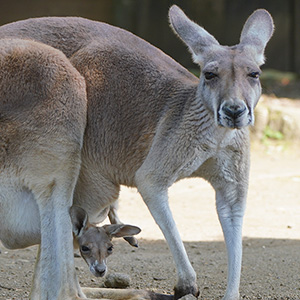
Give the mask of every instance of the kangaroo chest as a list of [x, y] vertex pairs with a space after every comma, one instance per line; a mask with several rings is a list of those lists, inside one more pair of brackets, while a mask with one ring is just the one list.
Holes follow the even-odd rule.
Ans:
[[221, 178], [227, 182], [239, 181], [239, 175], [245, 167], [247, 168], [249, 161], [248, 152], [243, 149], [247, 149], [238, 143], [238, 139], [233, 138], [235, 133], [232, 130], [227, 136], [221, 133], [218, 135], [214, 134], [214, 139], [207, 138], [206, 140], [195, 147], [194, 152], [187, 163], [180, 169], [179, 179], [187, 177], [201, 177], [213, 184]]

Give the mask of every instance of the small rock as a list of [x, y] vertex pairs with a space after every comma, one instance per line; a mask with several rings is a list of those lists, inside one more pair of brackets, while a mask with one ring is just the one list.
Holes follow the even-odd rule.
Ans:
[[111, 288], [126, 288], [130, 286], [131, 280], [130, 276], [126, 274], [120, 273], [116, 273], [112, 274], [109, 274], [107, 275], [104, 283], [106, 287]]
[[153, 279], [156, 281], [161, 281], [166, 280], [166, 278], [156, 277], [154, 275]]
[[179, 300], [197, 300], [197, 298], [191, 294], [187, 294], [189, 295], [186, 295], [180, 298]]

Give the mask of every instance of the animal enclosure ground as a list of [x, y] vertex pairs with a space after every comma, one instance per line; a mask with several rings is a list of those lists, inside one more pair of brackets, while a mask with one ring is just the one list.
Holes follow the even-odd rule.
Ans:
[[[269, 153], [261, 147], [253, 147], [249, 193], [243, 233], [244, 239], [243, 266], [240, 292], [243, 299], [300, 299], [300, 154], [299, 147], [281, 152], [276, 148]], [[226, 252], [221, 230], [215, 210], [214, 192], [206, 182], [198, 179], [180, 181], [172, 187], [169, 193], [172, 210], [191, 261], [198, 275], [198, 283], [201, 289], [201, 299], [221, 299], [226, 287]], [[131, 287], [142, 289], [151, 289], [159, 292], [170, 293], [176, 280], [175, 268], [170, 254], [161, 234], [135, 189], [123, 189], [121, 194], [120, 215], [123, 221], [139, 226], [142, 230], [139, 239], [140, 247], [136, 250], [122, 240], [115, 240], [114, 254], [108, 260], [109, 272], [120, 272], [130, 274], [132, 280]], [[37, 247], [20, 250], [10, 251], [0, 245], [0, 299], [28, 299]], [[104, 279], [93, 277], [82, 259], [76, 258], [76, 267], [81, 285], [95, 287], [103, 286]]]

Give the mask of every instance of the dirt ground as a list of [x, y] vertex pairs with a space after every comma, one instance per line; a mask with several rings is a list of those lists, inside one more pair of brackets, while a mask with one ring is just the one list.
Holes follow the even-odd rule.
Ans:
[[[299, 147], [274, 146], [266, 148], [254, 146], [252, 150], [252, 163], [248, 202], [244, 225], [244, 246], [242, 274], [240, 292], [243, 299], [300, 299], [300, 154]], [[191, 261], [198, 275], [198, 284], [201, 289], [201, 299], [221, 299], [226, 287], [227, 258], [221, 230], [215, 210], [214, 193], [211, 187], [205, 182], [199, 179], [178, 181], [169, 191], [170, 204]], [[109, 273], [120, 272], [131, 275], [131, 288], [147, 289], [170, 294], [176, 281], [176, 273], [169, 250], [161, 234], [136, 190], [124, 188], [121, 193], [120, 214], [123, 221], [140, 227], [143, 231], [139, 236], [140, 248], [134, 249], [122, 240], [115, 240], [114, 254], [109, 258]], [[36, 247], [20, 250], [10, 251], [0, 245], [0, 299], [28, 299], [36, 253]], [[76, 268], [82, 286], [99, 287], [103, 286], [104, 279], [93, 277], [81, 258], [75, 258]]]

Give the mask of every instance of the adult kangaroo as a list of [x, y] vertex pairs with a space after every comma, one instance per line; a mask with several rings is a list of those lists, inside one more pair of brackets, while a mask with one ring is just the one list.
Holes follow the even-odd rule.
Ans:
[[261, 89], [259, 79], [260, 67], [264, 62], [264, 49], [273, 32], [273, 22], [269, 13], [262, 9], [255, 11], [247, 20], [242, 31], [239, 44], [231, 47], [221, 46], [215, 38], [187, 17], [180, 8], [174, 5], [169, 10], [170, 25], [191, 51], [194, 61], [200, 65], [201, 71], [200, 79], [195, 77], [171, 58], [145, 41], [124, 30], [102, 23], [79, 18], [39, 18], [16, 22], [0, 27], [0, 38], [8, 36], [36, 40], [61, 50], [85, 79], [87, 88], [87, 122], [81, 154], [81, 168], [74, 194], [74, 203], [87, 211], [91, 223], [98, 222], [102, 212], [118, 198], [120, 185], [136, 186], [164, 235], [174, 258], [178, 275], [178, 281], [175, 288], [175, 299], [190, 293], [198, 295], [195, 272], [190, 263], [168, 204], [168, 188], [176, 181], [185, 177], [201, 177], [210, 182], [216, 192], [216, 205], [228, 252], [228, 275], [226, 292], [223, 299], [238, 300], [242, 253], [242, 224], [246, 201], [249, 167], [249, 137], [248, 126], [254, 123], [253, 111], [260, 97]]

